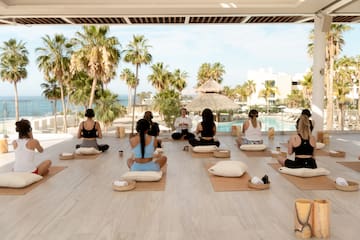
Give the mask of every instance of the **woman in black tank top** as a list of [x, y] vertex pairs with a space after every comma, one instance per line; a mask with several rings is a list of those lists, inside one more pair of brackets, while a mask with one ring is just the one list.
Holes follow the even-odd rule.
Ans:
[[281, 156], [278, 157], [278, 160], [281, 165], [290, 168], [311, 168], [313, 169], [318, 167], [314, 158], [313, 159], [314, 147], [316, 146], [316, 142], [315, 138], [311, 134], [311, 125], [308, 116], [303, 114], [300, 118], [297, 130], [297, 134], [291, 136], [288, 142], [288, 154], [295, 153], [295, 160], [287, 159]]

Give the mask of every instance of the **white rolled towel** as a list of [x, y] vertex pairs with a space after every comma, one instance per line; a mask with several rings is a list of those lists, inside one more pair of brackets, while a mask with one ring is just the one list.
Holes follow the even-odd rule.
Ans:
[[337, 185], [344, 186], [348, 186], [349, 185], [346, 179], [345, 179], [341, 177], [337, 177], [335, 181]]
[[72, 153], [65, 152], [60, 155], [64, 156], [72, 156], [74, 154]]
[[115, 180], [113, 184], [118, 187], [121, 187], [128, 186], [128, 182], [126, 181], [122, 181], [116, 180], [116, 182]]
[[251, 183], [256, 184], [264, 184], [264, 183], [259, 177], [255, 176], [253, 178], [252, 176]]

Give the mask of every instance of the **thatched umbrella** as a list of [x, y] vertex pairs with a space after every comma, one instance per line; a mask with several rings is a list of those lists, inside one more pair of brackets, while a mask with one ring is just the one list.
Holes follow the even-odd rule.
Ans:
[[226, 96], [219, 93], [223, 90], [221, 85], [217, 82], [211, 79], [207, 81], [195, 91], [200, 92], [198, 96], [192, 100], [189, 104], [187, 104], [186, 108], [191, 111], [201, 111], [206, 108], [210, 108], [213, 111], [228, 110], [232, 110], [239, 109], [239, 105], [236, 104], [230, 99]]

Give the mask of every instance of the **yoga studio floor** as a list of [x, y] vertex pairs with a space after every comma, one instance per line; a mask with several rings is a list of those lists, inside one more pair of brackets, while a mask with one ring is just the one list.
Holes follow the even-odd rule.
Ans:
[[[59, 160], [59, 154], [63, 152], [73, 152], [78, 139], [68, 139], [47, 148], [43, 154], [37, 155], [38, 159], [51, 159], [54, 166], [67, 166], [23, 195], [13, 195], [6, 193], [0, 195], [0, 240], [32, 239], [37, 240], [98, 240], [102, 239], [127, 240], [205, 240], [250, 239], [283, 240], [296, 239], [294, 232], [294, 201], [299, 198], [328, 200], [331, 204], [330, 227], [330, 239], [358, 239], [360, 218], [360, 192], [343, 192], [335, 189], [325, 190], [301, 190], [269, 165], [277, 161], [267, 154], [250, 156], [240, 151], [235, 144], [235, 137], [219, 135], [221, 147], [232, 151], [230, 160], [242, 161], [248, 165], [248, 174], [252, 177], [267, 174], [271, 182], [271, 189], [259, 191], [242, 190], [230, 191], [226, 188], [219, 188], [215, 191], [205, 167], [223, 159], [216, 159], [212, 157], [197, 157], [182, 149], [188, 143], [184, 141], [173, 141], [162, 135], [164, 151], [168, 158], [167, 171], [165, 177], [165, 188], [143, 188], [138, 191], [116, 192], [112, 190], [112, 182], [119, 179], [121, 175], [127, 171], [126, 160], [130, 153], [128, 138], [121, 139], [110, 136], [105, 137], [102, 141], [110, 145], [109, 151], [100, 155], [96, 158], [68, 160]], [[316, 158], [319, 166], [330, 170], [329, 178], [333, 180], [338, 177], [360, 182], [360, 173], [337, 162], [359, 162], [358, 157], [360, 153], [360, 140], [358, 132], [349, 134], [331, 134], [330, 145], [324, 149], [325, 154], [319, 154]], [[284, 135], [276, 135], [274, 141], [265, 140], [269, 151], [280, 145], [282, 151], [286, 150], [284, 144], [290, 136]], [[326, 154], [329, 150], [341, 150], [346, 152], [345, 158], [335, 158]], [[0, 155], [0, 159], [12, 157], [13, 152]], [[124, 157], [119, 156], [118, 150], [124, 150]]]

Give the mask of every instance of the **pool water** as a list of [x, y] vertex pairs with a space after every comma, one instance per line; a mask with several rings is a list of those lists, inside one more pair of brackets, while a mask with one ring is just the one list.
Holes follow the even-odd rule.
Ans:
[[[259, 117], [259, 121], [261, 121], [262, 125], [262, 131], [266, 131], [271, 127], [273, 127], [275, 131], [294, 131], [296, 130], [295, 125], [295, 121], [293, 122], [283, 121], [281, 117], [267, 116], [262, 116], [264, 117]], [[222, 122], [218, 123], [217, 127], [217, 131], [220, 132], [231, 132], [231, 129], [233, 125], [235, 125], [242, 126], [245, 119], [243, 120], [239, 120], [231, 122]]]

